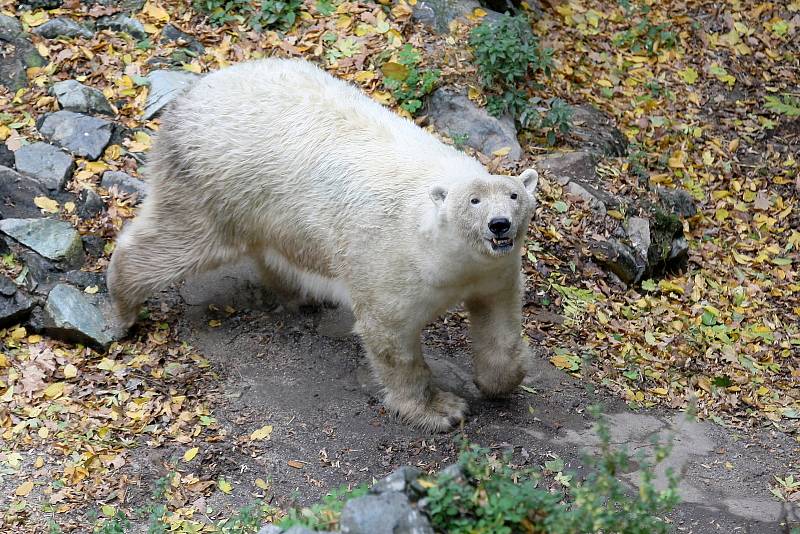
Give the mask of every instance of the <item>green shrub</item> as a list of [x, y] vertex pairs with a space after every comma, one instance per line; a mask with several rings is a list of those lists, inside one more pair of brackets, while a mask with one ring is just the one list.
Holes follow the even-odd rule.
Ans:
[[364, 484], [354, 488], [343, 486], [328, 493], [323, 499], [321, 503], [316, 504], [309, 508], [295, 509], [290, 509], [279, 523], [280, 527], [286, 529], [296, 525], [304, 526], [313, 530], [330, 530], [337, 527], [343, 506], [347, 500], [365, 495], [368, 491], [368, 487]]
[[302, 4], [302, 0], [263, 0], [256, 2], [249, 0], [194, 0], [193, 5], [196, 11], [207, 16], [212, 24], [218, 26], [234, 21], [247, 24], [257, 31], [268, 29], [288, 30], [294, 25]]
[[487, 92], [487, 111], [494, 116], [510, 115], [526, 130], [543, 130], [548, 144], [555, 145], [558, 135], [567, 133], [570, 129], [572, 112], [568, 104], [560, 99], [550, 99], [545, 101], [540, 98], [529, 98], [529, 88], [541, 86], [535, 82], [537, 75], [550, 76], [552, 68], [552, 50], [541, 47], [537, 37], [531, 30], [526, 16], [511, 16], [507, 14], [495, 21], [485, 21], [470, 32], [469, 43], [472, 48], [481, 83]]
[[385, 62], [381, 68], [383, 75], [383, 86], [389, 90], [402, 109], [413, 115], [423, 106], [422, 98], [433, 90], [440, 76], [440, 71], [436, 69], [428, 70], [420, 70], [421, 55], [412, 45], [407, 44], [399, 51], [397, 62]]

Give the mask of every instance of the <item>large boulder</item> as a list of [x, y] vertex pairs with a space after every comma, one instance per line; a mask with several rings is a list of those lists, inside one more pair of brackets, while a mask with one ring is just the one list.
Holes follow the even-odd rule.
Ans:
[[50, 190], [59, 191], [63, 189], [65, 184], [70, 177], [75, 165], [73, 157], [57, 147], [43, 142], [39, 142], [22, 146], [14, 153], [16, 170], [29, 176]]
[[451, 137], [463, 137], [465, 144], [489, 156], [495, 153], [507, 152], [505, 158], [510, 161], [516, 161], [521, 157], [522, 149], [516, 137], [517, 133], [513, 120], [509, 117], [499, 118], [494, 117], [471, 101], [466, 95], [447, 88], [440, 88], [431, 95], [427, 103], [426, 113], [434, 126], [442, 133]]
[[114, 110], [102, 92], [94, 88], [85, 85], [75, 80], [67, 80], [53, 84], [50, 92], [56, 97], [62, 109], [79, 113], [92, 113], [110, 115], [115, 115]]
[[192, 86], [199, 79], [199, 75], [184, 71], [158, 70], [152, 72], [147, 76], [150, 86], [146, 104], [143, 116], [143, 119], [148, 120], [157, 116], [165, 106], [179, 94]]
[[39, 125], [39, 131], [52, 142], [68, 150], [75, 155], [94, 160], [100, 157], [112, 137], [113, 124], [106, 120], [69, 111], [59, 111], [46, 115]]

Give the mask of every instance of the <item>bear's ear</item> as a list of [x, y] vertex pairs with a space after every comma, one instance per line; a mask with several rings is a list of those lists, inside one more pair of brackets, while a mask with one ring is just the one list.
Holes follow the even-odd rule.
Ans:
[[531, 168], [524, 171], [520, 176], [520, 178], [525, 188], [531, 197], [534, 197], [538, 186], [539, 176], [536, 170]]
[[429, 194], [431, 199], [436, 206], [440, 208], [443, 204], [446, 198], [447, 194], [447, 189], [441, 185], [437, 184], [430, 187]]

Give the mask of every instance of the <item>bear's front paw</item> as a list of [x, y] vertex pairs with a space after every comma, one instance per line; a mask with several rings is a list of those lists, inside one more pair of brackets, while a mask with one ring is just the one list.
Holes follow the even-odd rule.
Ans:
[[430, 396], [427, 402], [415, 399], [399, 399], [390, 395], [386, 397], [386, 406], [395, 412], [404, 420], [414, 425], [431, 431], [440, 432], [448, 430], [455, 424], [463, 420], [467, 409], [467, 401], [452, 393], [435, 389]]
[[520, 364], [515, 364], [508, 366], [495, 366], [484, 370], [476, 375], [474, 382], [484, 396], [491, 398], [503, 397], [508, 395], [519, 386], [525, 376], [525, 372], [523, 368]]

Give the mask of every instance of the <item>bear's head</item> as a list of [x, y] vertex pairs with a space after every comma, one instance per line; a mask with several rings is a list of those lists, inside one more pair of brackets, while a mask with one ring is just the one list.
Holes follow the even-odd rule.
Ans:
[[430, 196], [437, 208], [439, 224], [452, 237], [459, 238], [465, 241], [480, 253], [495, 257], [506, 256], [519, 248], [523, 240], [536, 205], [535, 194], [538, 184], [538, 173], [533, 169], [527, 169], [519, 177], [490, 175], [443, 184], [435, 184], [430, 189]]

